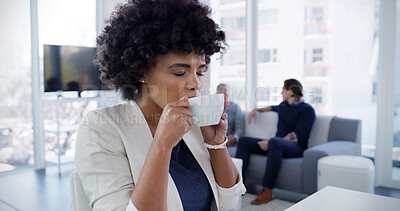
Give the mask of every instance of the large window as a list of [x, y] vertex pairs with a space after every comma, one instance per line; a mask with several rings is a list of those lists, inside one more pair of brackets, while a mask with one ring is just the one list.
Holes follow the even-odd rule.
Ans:
[[[396, 68], [395, 79], [395, 94], [394, 99], [395, 103], [394, 124], [394, 133], [393, 135], [394, 139], [392, 151], [393, 151], [393, 163], [392, 178], [395, 180], [400, 180], [400, 63], [399, 61]], [[399, 57], [400, 53], [400, 44], [397, 44], [397, 53], [396, 53]], [[400, 29], [398, 29], [398, 32], [400, 32]], [[400, 18], [397, 19], [400, 20]]]
[[[256, 105], [260, 107], [277, 104], [282, 100], [281, 94], [284, 79], [296, 77], [301, 71], [304, 64], [303, 55], [304, 45], [302, 24], [304, 23], [303, 12], [298, 10], [304, 7], [304, 3], [300, 1], [292, 1], [289, 7], [285, 2], [277, 0], [263, 0], [258, 2], [257, 8], [258, 12], [258, 26], [257, 31], [258, 35], [257, 48], [259, 49], [257, 55], [258, 59], [257, 70]], [[262, 93], [269, 92], [262, 98]], [[265, 27], [267, 24], [274, 27]]]
[[[41, 66], [43, 69], [43, 44], [75, 46], [94, 47], [96, 38], [96, 0], [81, 1], [77, 0], [64, 0], [60, 1], [46, 0], [38, 0], [39, 20], [39, 45]], [[97, 101], [88, 101], [76, 99], [64, 100], [56, 101], [54, 97], [58, 93], [46, 93], [43, 95], [44, 105], [43, 111], [44, 115], [45, 158], [48, 164], [59, 164], [58, 155], [61, 163], [73, 161], [75, 153], [76, 130], [81, 119], [88, 111], [97, 107]], [[63, 93], [64, 97], [66, 93]]]
[[215, 93], [217, 85], [220, 83], [225, 83], [229, 85], [229, 92], [230, 90], [229, 100], [236, 102], [244, 109], [245, 107], [246, 94], [245, 89], [245, 80], [246, 70], [245, 66], [246, 58], [246, 1], [226, 0], [219, 3], [216, 1], [210, 1], [211, 7], [213, 10], [213, 18], [225, 32], [227, 39], [226, 39], [229, 46], [226, 53], [221, 58], [221, 54], [217, 54], [212, 57], [210, 76], [210, 92]]
[[[392, 149], [393, 168], [392, 169], [392, 179], [395, 180], [400, 181], [400, 63], [399, 59], [396, 59], [395, 70], [395, 79], [394, 83], [395, 88], [394, 93], [394, 118], [393, 137], [394, 139]], [[396, 19], [397, 23], [396, 28], [396, 34], [395, 58], [400, 58], [400, 37], [399, 39], [400, 33], [400, 0], [397, 0], [397, 15]]]
[[[238, 59], [237, 61], [223, 61], [221, 66], [218, 66], [218, 76], [212, 75], [211, 80], [215, 85], [221, 82], [228, 82], [234, 86], [244, 83], [245, 70], [257, 76], [254, 88], [258, 107], [277, 104], [282, 100], [280, 92], [285, 79], [296, 78], [304, 84], [304, 100], [312, 104], [318, 115], [333, 115], [346, 118], [360, 119], [362, 123], [362, 132], [361, 137], [364, 155], [375, 150], [376, 128], [376, 98], [374, 91], [376, 80], [376, 74], [378, 43], [378, 0], [352, 1], [331, 1], [327, 0], [315, 1], [310, 0], [300, 1], [292, 1], [290, 5], [285, 2], [277, 0], [259, 0], [257, 6], [258, 14], [245, 14], [246, 6], [245, 2], [226, 2], [222, 5], [216, 3], [212, 4], [212, 8], [219, 18], [224, 17], [244, 17], [244, 21], [251, 16], [258, 18], [257, 37], [257, 72], [247, 69], [243, 61], [236, 56], [226, 56], [226, 59]], [[244, 36], [239, 39], [230, 39], [238, 35], [232, 35], [232, 30], [228, 26], [227, 30], [229, 47], [228, 53], [237, 54], [243, 53], [241, 58], [245, 58], [245, 47]], [[264, 27], [269, 25], [274, 27]]]
[[0, 1], [0, 13], [2, 16], [0, 23], [2, 27], [0, 42], [0, 81], [1, 85], [0, 94], [0, 172], [13, 170], [34, 165], [33, 146], [33, 140], [31, 92], [31, 68], [30, 51], [31, 49], [29, 33], [30, 35], [30, 2], [27, 0], [18, 0], [16, 1]]

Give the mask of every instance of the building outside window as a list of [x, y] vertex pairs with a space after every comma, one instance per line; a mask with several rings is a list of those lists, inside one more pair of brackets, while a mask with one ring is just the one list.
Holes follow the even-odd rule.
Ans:
[[323, 103], [322, 98], [323, 100], [323, 91], [322, 87], [318, 86], [312, 86], [310, 87], [306, 87], [308, 88], [307, 93], [308, 102], [311, 104], [321, 104]]
[[245, 24], [245, 18], [243, 17], [230, 17], [226, 18], [221, 18], [221, 27], [227, 30], [244, 30]]
[[220, 4], [223, 5], [221, 4], [226, 4], [238, 2], [244, 1], [246, 0], [220, 0]]
[[245, 63], [245, 57], [243, 56], [243, 52], [235, 50], [232, 50], [221, 58], [221, 65], [225, 66], [238, 65], [244, 65]]
[[324, 20], [324, 11], [322, 7], [318, 7], [316, 8], [312, 8], [312, 16], [311, 16], [313, 20], [320, 21]]
[[258, 63], [277, 63], [278, 61], [277, 57], [278, 52], [276, 48], [272, 49], [270, 49], [260, 50], [258, 52]]
[[278, 11], [275, 9], [269, 9], [271, 10], [261, 11], [259, 12], [258, 23], [258, 24], [262, 26], [264, 25], [268, 26], [269, 25], [274, 25], [278, 24]]
[[324, 60], [323, 55], [323, 49], [321, 48], [316, 48], [312, 49], [312, 60], [313, 64], [315, 62], [322, 61]]
[[305, 19], [304, 28], [304, 33], [307, 34], [316, 34], [316, 33], [320, 34], [327, 33], [327, 26], [326, 15], [324, 12], [324, 7], [315, 7], [311, 6], [312, 4], [310, 6], [310, 7], [305, 8], [304, 13], [304, 21]]

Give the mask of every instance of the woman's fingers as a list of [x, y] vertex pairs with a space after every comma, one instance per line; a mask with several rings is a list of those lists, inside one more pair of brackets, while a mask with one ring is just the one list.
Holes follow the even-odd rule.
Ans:
[[171, 108], [167, 108], [170, 109], [166, 112], [168, 113], [167, 116], [166, 120], [168, 121], [172, 121], [176, 124], [181, 122], [178, 121], [187, 121], [191, 126], [193, 123], [193, 117], [192, 112], [188, 109], [180, 107], [173, 107]]
[[224, 126], [226, 123], [226, 127], [228, 123], [227, 117], [228, 118], [227, 114], [224, 112], [221, 117], [219, 124], [220, 125]]
[[224, 112], [221, 117], [221, 119], [226, 120], [227, 120], [228, 117], [226, 113]]
[[182, 107], [178, 107], [176, 108], [172, 108], [176, 114], [177, 113], [182, 114], [187, 116], [193, 118], [193, 114], [190, 109]]
[[190, 108], [190, 104], [189, 103], [188, 98], [189, 97], [185, 96], [183, 97], [177, 101], [173, 102], [169, 104], [167, 104], [171, 107], [179, 107]]
[[185, 96], [179, 100], [171, 103], [167, 105], [165, 109], [167, 109], [169, 113], [170, 112], [177, 113], [182, 113], [189, 116], [193, 118], [192, 116], [193, 116], [192, 112], [190, 109], [190, 105], [187, 97]]

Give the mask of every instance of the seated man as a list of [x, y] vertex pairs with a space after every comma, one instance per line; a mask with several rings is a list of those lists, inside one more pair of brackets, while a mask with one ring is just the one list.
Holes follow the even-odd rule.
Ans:
[[[239, 139], [244, 133], [244, 115], [239, 105], [232, 101], [229, 101], [229, 105], [225, 110], [225, 112], [228, 116], [228, 127], [227, 134], [228, 138], [227, 147], [232, 146], [236, 144]], [[224, 94], [228, 100], [229, 93], [228, 88], [229, 88], [227, 84], [222, 83], [217, 86], [217, 94]]]
[[251, 153], [264, 155], [268, 155], [266, 170], [263, 179], [263, 190], [251, 204], [265, 204], [273, 199], [272, 189], [274, 186], [280, 167], [282, 157], [288, 158], [301, 157], [308, 144], [308, 139], [314, 122], [316, 117], [314, 109], [308, 104], [302, 101], [302, 86], [300, 82], [295, 79], [287, 79], [284, 83], [281, 93], [284, 101], [278, 105], [257, 109], [256, 107], [249, 115], [249, 125], [253, 117], [255, 119], [258, 112], [274, 111], [278, 113], [278, 124], [276, 137], [266, 140], [250, 137], [243, 137], [239, 139], [237, 150], [236, 157], [243, 159], [243, 177], [245, 178], [248, 165]]

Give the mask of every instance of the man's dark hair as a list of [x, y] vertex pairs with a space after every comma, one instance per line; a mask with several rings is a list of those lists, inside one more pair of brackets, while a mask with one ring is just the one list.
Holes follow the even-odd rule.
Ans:
[[155, 57], [158, 55], [164, 55], [171, 51], [186, 54], [193, 52], [199, 55], [205, 55], [206, 63], [210, 63], [210, 56], [215, 53], [224, 51], [226, 45], [225, 38], [225, 34], [213, 20], [209, 16], [211, 11], [208, 7], [203, 5], [196, 0], [130, 0], [128, 3], [120, 5], [112, 14], [109, 20], [106, 21], [107, 24], [101, 35], [97, 39], [97, 55], [94, 63], [99, 66], [101, 73], [100, 80], [109, 87], [120, 91], [123, 99], [130, 100], [136, 100], [140, 88], [139, 79], [143, 77], [148, 68], [156, 65]]
[[296, 98], [300, 98], [303, 97], [303, 89], [302, 85], [298, 80], [294, 79], [288, 79], [284, 81], [284, 88], [287, 90], [292, 90], [293, 94], [292, 96]]

